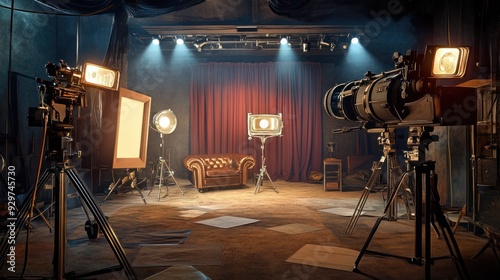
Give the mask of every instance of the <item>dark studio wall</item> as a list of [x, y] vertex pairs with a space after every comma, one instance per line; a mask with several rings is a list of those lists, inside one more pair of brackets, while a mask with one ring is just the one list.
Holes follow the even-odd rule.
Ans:
[[[16, 1], [13, 11], [9, 0], [0, 0], [0, 38], [0, 48], [7, 52], [0, 52], [0, 99], [9, 102], [1, 102], [0, 117], [0, 152], [8, 158], [8, 164], [27, 167], [21, 171], [29, 184], [33, 174], [40, 142], [40, 128], [28, 127], [26, 116], [29, 107], [38, 106], [37, 84], [34, 77], [46, 77], [44, 66], [48, 61], [56, 62], [63, 58], [72, 66], [86, 62], [102, 63], [106, 52], [112, 23], [112, 15], [103, 15], [84, 17], [53, 15], [54, 11], [29, 1]], [[320, 62], [322, 66], [322, 87], [323, 93], [336, 84], [361, 79], [366, 71], [377, 73], [393, 69], [394, 65], [391, 56], [396, 51], [403, 53], [410, 48], [423, 53], [426, 44], [442, 44], [447, 42], [447, 24], [442, 17], [444, 1], [377, 1], [368, 4], [363, 1], [335, 1], [337, 9], [311, 9], [309, 14], [277, 15], [269, 9], [267, 1], [221, 1], [206, 1], [196, 6], [160, 17], [173, 25], [193, 22], [200, 24], [332, 24], [349, 23], [365, 33], [360, 40], [366, 51], [362, 54], [339, 54], [330, 56], [305, 54], [297, 55], [297, 61], [311, 61]], [[152, 97], [151, 114], [164, 109], [172, 109], [177, 116], [178, 124], [176, 130], [166, 137], [167, 146], [171, 148], [171, 168], [176, 172], [176, 176], [188, 176], [181, 161], [189, 152], [189, 90], [191, 71], [200, 63], [211, 61], [218, 62], [246, 62], [253, 63], [276, 61], [276, 54], [264, 53], [258, 55], [243, 53], [205, 52], [180, 55], [168, 49], [161, 53], [160, 59], [151, 59], [147, 54], [149, 45], [135, 38], [138, 24], [150, 19], [130, 20], [129, 39], [129, 49], [126, 55], [127, 67], [124, 71], [123, 86]], [[327, 156], [326, 143], [330, 141], [336, 142], [337, 156], [345, 160], [347, 156], [359, 154], [380, 154], [380, 148], [376, 142], [377, 135], [368, 135], [363, 131], [332, 135], [332, 130], [357, 125], [350, 122], [331, 118], [323, 114], [323, 152]], [[453, 11], [454, 15], [467, 14], [466, 23], [451, 22], [453, 34], [462, 34], [453, 36], [453, 43], [476, 44], [474, 10], [473, 1], [463, 1], [470, 5], [460, 11]], [[148, 148], [148, 160], [150, 164], [159, 157], [159, 135], [150, 129]], [[433, 149], [430, 155], [437, 160], [445, 159], [449, 150], [445, 140], [448, 135], [446, 131], [439, 133], [442, 139]], [[465, 180], [466, 160], [465, 154], [452, 165], [453, 179], [461, 182]], [[453, 198], [458, 204], [464, 201], [465, 183]], [[456, 146], [462, 146], [467, 142], [460, 137], [453, 137]], [[453, 133], [464, 134], [463, 128], [452, 128]], [[390, 8], [389, 3], [399, 4], [397, 12]], [[361, 138], [361, 149], [356, 146], [356, 137]], [[447, 190], [447, 180], [443, 180], [444, 185], [439, 188]], [[83, 109], [83, 117], [91, 112]], [[11, 83], [7, 83], [11, 69]], [[444, 162], [438, 165], [451, 167]]]

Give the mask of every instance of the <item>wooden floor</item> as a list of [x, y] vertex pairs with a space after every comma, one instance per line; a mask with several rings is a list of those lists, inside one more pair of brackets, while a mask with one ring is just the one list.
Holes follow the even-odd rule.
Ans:
[[[162, 197], [167, 191], [167, 187], [161, 188], [160, 199], [158, 188], [143, 190], [147, 205], [143, 201], [138, 193], [125, 187], [116, 194], [112, 194], [103, 202], [104, 195], [94, 195], [119, 241], [123, 251], [137, 279], [375, 279], [425, 279], [425, 266], [409, 262], [416, 257], [415, 245], [419, 243], [415, 237], [415, 222], [406, 218], [406, 211], [402, 202], [398, 202], [398, 219], [394, 221], [382, 221], [369, 245], [371, 251], [389, 253], [399, 257], [378, 256], [368, 253], [362, 254], [355, 272], [353, 261], [350, 271], [328, 268], [321, 264], [327, 259], [338, 259], [343, 257], [333, 252], [327, 254], [313, 250], [298, 263], [287, 261], [295, 254], [305, 248], [334, 248], [340, 250], [361, 251], [378, 217], [382, 215], [385, 203], [383, 193], [370, 193], [363, 208], [363, 212], [350, 235], [345, 233], [353, 212], [362, 194], [362, 189], [345, 187], [341, 191], [324, 191], [322, 184], [295, 183], [278, 180], [274, 182], [279, 193], [274, 191], [269, 181], [265, 181], [258, 194], [254, 194], [255, 189], [251, 182], [244, 188], [227, 188], [215, 189], [199, 193], [187, 180], [178, 178], [179, 187], [172, 185], [168, 187], [168, 196]], [[75, 205], [68, 210], [66, 224], [67, 241], [65, 246], [64, 269], [65, 273], [80, 273], [102, 269], [119, 264], [102, 231], [97, 239], [89, 239], [85, 229], [87, 218], [76, 198], [69, 198], [68, 204]], [[476, 236], [465, 221], [457, 229], [453, 237], [457, 242], [470, 279], [492, 279], [500, 274], [500, 265], [496, 261], [492, 250], [489, 246], [476, 258], [472, 259], [489, 240], [485, 235]], [[54, 231], [41, 219], [33, 220], [29, 243], [29, 256], [24, 276], [28, 279], [50, 278], [53, 272]], [[449, 257], [450, 251], [444, 240], [432, 232], [431, 239], [433, 263], [431, 267], [431, 279], [458, 279], [460, 274], [454, 262]], [[15, 272], [9, 271], [9, 264], [4, 263], [0, 272], [0, 276], [15, 279], [19, 278], [25, 257], [27, 231], [22, 231], [15, 242]], [[250, 221], [237, 226], [219, 227], [207, 223], [228, 217], [241, 221]], [[122, 279], [127, 278], [123, 270], [93, 276], [89, 279]], [[446, 258], [433, 260], [437, 256]], [[52, 218], [49, 223], [54, 226]]]

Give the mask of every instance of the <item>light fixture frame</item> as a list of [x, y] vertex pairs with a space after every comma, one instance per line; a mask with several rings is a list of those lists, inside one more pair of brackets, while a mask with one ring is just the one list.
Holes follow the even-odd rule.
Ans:
[[[153, 117], [151, 123], [151, 128], [156, 131], [162, 134], [170, 134], [176, 129], [177, 123], [177, 119], [175, 115], [171, 109], [165, 109], [167, 110], [162, 110], [156, 113]], [[161, 128], [160, 123], [161, 117], [165, 117], [169, 118], [169, 127], [166, 129]]]
[[[82, 73], [81, 84], [92, 87], [117, 91], [119, 87], [120, 77], [120, 73], [118, 70], [87, 62], [83, 64]], [[109, 83], [105, 84], [105, 81], [97, 81], [92, 77], [95, 72], [91, 72], [93, 68], [96, 69], [101, 73], [106, 72], [103, 74], [112, 75], [113, 80]]]
[[[148, 142], [151, 100], [150, 96], [124, 88], [119, 88], [118, 91], [102, 95], [102, 101], [103, 107], [108, 109], [103, 111], [101, 127], [99, 136], [103, 139], [98, 144], [98, 149], [94, 159], [93, 166], [107, 166], [114, 169], [137, 168], [145, 168], [147, 161], [147, 146]], [[129, 123], [128, 120], [133, 120], [134, 124]]]
[[[282, 114], [280, 113], [275, 115], [271, 114], [256, 114], [248, 113], [247, 118], [247, 122], [248, 134], [249, 138], [254, 137], [260, 137], [265, 136], [267, 137], [282, 136], [283, 125]], [[260, 128], [257, 123], [263, 120], [267, 120], [269, 124], [270, 128], [269, 129], [265, 128]]]
[[[427, 78], [442, 79], [459, 78], [463, 78], [466, 73], [470, 51], [470, 47], [464, 46], [453, 47], [449, 46], [435, 45], [427, 45], [423, 60], [421, 71], [421, 76]], [[438, 55], [443, 51], [448, 51], [447, 53], [455, 52], [454, 56], [457, 55], [453, 71], [448, 71], [448, 73], [440, 73], [442, 74], [436, 72], [437, 63], [439, 63], [439, 59]]]

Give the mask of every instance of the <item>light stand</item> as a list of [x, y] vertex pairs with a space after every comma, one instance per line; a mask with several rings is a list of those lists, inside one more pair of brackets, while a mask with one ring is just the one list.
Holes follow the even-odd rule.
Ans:
[[[167, 188], [167, 193], [162, 197], [164, 198], [169, 195], [169, 188], [166, 182], [171, 177], [175, 184], [179, 189], [182, 195], [184, 195], [183, 191], [178, 184], [174, 176], [174, 172], [172, 171], [164, 158], [165, 154], [164, 147], [164, 138], [162, 133], [160, 133], [160, 156], [157, 165], [155, 169], [155, 173], [154, 180], [158, 179], [158, 202], [161, 198], [161, 188], [164, 184]], [[148, 195], [152, 192], [152, 188], [148, 194]], [[168, 175], [165, 177], [165, 173]], [[165, 180], [165, 185], [164, 183]]]
[[264, 175], [268, 178], [272, 185], [275, 192], [279, 193], [266, 168], [265, 159], [265, 153], [264, 151], [266, 139], [272, 137], [278, 136], [282, 136], [283, 122], [281, 113], [275, 115], [269, 114], [256, 114], [248, 113], [247, 116], [248, 131], [249, 141], [254, 137], [258, 137], [261, 141], [261, 166], [259, 174], [256, 183], [254, 194], [258, 193], [260, 189]]
[[134, 189], [138, 191], [145, 205], [146, 204], [147, 204], [146, 200], [142, 192], [138, 186], [147, 180], [144, 178], [139, 182], [137, 182], [138, 180], [137, 174], [138, 170], [136, 169], [127, 169], [124, 174], [120, 179], [115, 182], [113, 182], [113, 184], [108, 190], [108, 194], [104, 197], [103, 202], [107, 200], [111, 193], [113, 193], [116, 188], [121, 186], [128, 182], [129, 181], [131, 181], [130, 185], [132, 189]]
[[[431, 266], [434, 260], [446, 258], [451, 258], [455, 265], [461, 279], [470, 279], [464, 262], [450, 226], [441, 209], [439, 196], [437, 188], [437, 176], [434, 171], [435, 169], [435, 163], [431, 161], [424, 161], [425, 155], [424, 151], [430, 143], [436, 140], [430, 136], [429, 131], [425, 130], [419, 137], [419, 140], [415, 142], [413, 152], [407, 153], [410, 162], [415, 168], [416, 175], [415, 198], [415, 256], [411, 258], [380, 252], [368, 250], [368, 247], [382, 220], [386, 219], [387, 212], [394, 200], [395, 193], [398, 189], [394, 190], [384, 211], [384, 215], [377, 220], [359, 254], [354, 265], [354, 269], [358, 272], [358, 266], [361, 259], [365, 253], [371, 253], [376, 255], [406, 259], [409, 263], [420, 265], [425, 264], [425, 279], [431, 279]], [[431, 237], [430, 231], [432, 225], [436, 231], [436, 227], [433, 223], [434, 219], [438, 223], [446, 243], [449, 250], [450, 256], [436, 257], [431, 257]], [[425, 193], [426, 197], [425, 214], [425, 257], [422, 252], [422, 196], [424, 190], [422, 186], [423, 179], [425, 179]]]
[[266, 139], [270, 137], [268, 136], [255, 136], [261, 140], [261, 166], [259, 174], [257, 179], [256, 182], [254, 194], [258, 193], [260, 189], [264, 175], [266, 175], [268, 179], [271, 183], [273, 187], [273, 190], [277, 193], [279, 193], [274, 183], [270, 177], [269, 173], [267, 171], [265, 163], [265, 156], [264, 151]]

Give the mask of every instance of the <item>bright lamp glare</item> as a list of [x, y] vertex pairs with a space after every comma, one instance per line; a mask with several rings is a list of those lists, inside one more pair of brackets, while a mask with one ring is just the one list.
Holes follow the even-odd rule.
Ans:
[[161, 116], [159, 120], [159, 126], [163, 129], [164, 129], [168, 128], [170, 124], [170, 120], [169, 118], [165, 116]]
[[175, 115], [169, 108], [168, 110], [164, 110], [157, 113], [153, 116], [152, 124], [152, 128], [157, 131], [163, 134], [168, 134], [172, 133], [175, 129], [177, 124], [177, 120]]
[[288, 44], [288, 39], [286, 37], [282, 37], [284, 38], [281, 38], [280, 43], [281, 45], [285, 45]]
[[89, 63], [85, 63], [83, 67], [83, 72], [82, 70], [83, 75], [82, 84], [106, 89], [117, 90], [118, 88], [120, 75], [119, 71], [108, 68], [98, 65]]
[[155, 45], [159, 45], [160, 41], [158, 38], [153, 38], [152, 43]]
[[351, 44], [358, 44], [359, 43], [359, 39], [357, 37], [353, 37], [351, 40]]
[[176, 44], [179, 45], [183, 45], [184, 44], [184, 40], [181, 38], [177, 38], [176, 40]]
[[431, 73], [433, 77], [448, 78], [463, 77], [465, 73], [468, 59], [469, 49], [464, 47], [454, 48], [436, 48], [432, 66], [432, 71]]
[[261, 119], [259, 122], [259, 127], [262, 129], [267, 129], [269, 126], [269, 121], [266, 119]]

